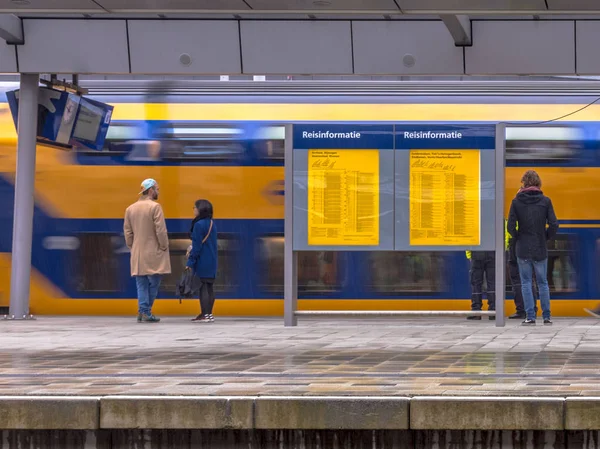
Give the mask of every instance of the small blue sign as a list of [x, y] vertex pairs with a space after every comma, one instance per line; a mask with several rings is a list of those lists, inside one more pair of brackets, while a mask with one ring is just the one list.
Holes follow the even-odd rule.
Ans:
[[456, 125], [395, 125], [395, 140], [396, 149], [400, 150], [421, 149], [469, 149], [494, 150], [495, 146], [495, 125], [476, 125], [472, 126]]
[[392, 125], [366, 125], [362, 124], [352, 125], [325, 125], [321, 124], [309, 125], [304, 124], [293, 126], [293, 149], [369, 149], [392, 150], [394, 145], [394, 130]]

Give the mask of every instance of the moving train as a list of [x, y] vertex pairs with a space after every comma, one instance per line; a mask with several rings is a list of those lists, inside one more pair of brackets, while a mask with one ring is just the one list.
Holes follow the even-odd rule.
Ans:
[[[136, 199], [142, 178], [158, 179], [169, 233], [173, 274], [164, 278], [154, 312], [158, 315], [195, 315], [199, 304], [194, 300], [177, 301], [174, 286], [184, 266], [193, 201], [203, 197], [212, 200], [220, 233], [216, 315], [283, 315], [284, 124], [301, 122], [446, 123], [534, 123], [529, 127], [507, 129], [506, 208], [517, 191], [523, 170], [534, 167], [541, 174], [544, 192], [551, 197], [561, 226], [558, 238], [550, 243], [549, 275], [555, 316], [577, 316], [600, 300], [600, 146], [600, 105], [593, 104], [573, 115], [569, 114], [595, 101], [596, 84], [557, 82], [530, 84], [484, 83], [419, 83], [301, 82], [235, 83], [174, 82], [165, 86], [145, 81], [95, 82], [88, 84], [91, 97], [116, 105], [104, 151], [63, 151], [38, 145], [37, 151], [30, 307], [32, 314], [133, 315], [137, 309], [135, 284], [129, 275], [129, 256], [122, 233], [123, 210]], [[299, 309], [400, 310], [468, 310], [470, 293], [467, 259], [462, 251], [440, 252], [306, 252], [299, 255]], [[4, 83], [0, 88], [0, 307], [9, 303], [16, 134], [4, 93], [18, 86]], [[512, 302], [507, 302], [507, 312], [512, 312]], [[564, 119], [535, 125], [567, 115]]]

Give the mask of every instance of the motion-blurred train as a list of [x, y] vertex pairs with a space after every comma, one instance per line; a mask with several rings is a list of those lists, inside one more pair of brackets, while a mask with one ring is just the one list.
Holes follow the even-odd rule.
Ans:
[[[283, 246], [284, 124], [301, 122], [450, 123], [542, 122], [566, 115], [593, 101], [598, 90], [564, 82], [538, 83], [535, 87], [498, 83], [240, 83], [177, 82], [165, 87], [133, 82], [90, 82], [90, 96], [115, 105], [113, 119], [104, 150], [66, 152], [39, 145], [37, 151], [30, 311], [35, 314], [123, 315], [136, 312], [135, 285], [129, 275], [129, 256], [122, 233], [123, 210], [136, 199], [142, 178], [158, 179], [169, 232], [173, 274], [163, 279], [156, 314], [197, 314], [197, 301], [177, 301], [174, 286], [184, 265], [193, 201], [203, 197], [213, 202], [219, 229], [219, 259], [217, 315], [281, 315], [283, 311]], [[561, 225], [559, 237], [550, 244], [549, 274], [554, 315], [577, 315], [600, 300], [600, 105], [594, 104], [562, 120], [526, 128], [507, 129], [506, 207], [518, 189], [521, 173], [530, 166], [541, 172], [544, 192], [552, 198]], [[456, 252], [305, 252], [299, 258], [300, 309], [405, 310], [468, 310], [470, 289], [465, 253]], [[0, 94], [0, 306], [8, 306], [11, 254], [16, 135], [4, 94]], [[0, 87], [2, 92], [18, 87], [7, 84]]]

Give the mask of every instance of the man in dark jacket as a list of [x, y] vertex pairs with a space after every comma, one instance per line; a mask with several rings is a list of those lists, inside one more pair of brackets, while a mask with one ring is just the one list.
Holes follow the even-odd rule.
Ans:
[[541, 190], [541, 179], [535, 171], [529, 170], [522, 177], [522, 187], [513, 200], [510, 209], [508, 220], [508, 231], [516, 242], [516, 250], [526, 314], [524, 325], [535, 325], [535, 304], [532, 292], [532, 280], [534, 271], [538, 286], [543, 314], [544, 324], [548, 325], [552, 324], [551, 320], [549, 288], [547, 278], [547, 265], [548, 261], [547, 242], [556, 235], [558, 228], [558, 222], [550, 198], [546, 197]]

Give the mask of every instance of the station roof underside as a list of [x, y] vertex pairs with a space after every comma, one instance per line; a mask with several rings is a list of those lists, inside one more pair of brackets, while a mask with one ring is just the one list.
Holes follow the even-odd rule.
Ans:
[[45, 14], [60, 13], [111, 14], [139, 14], [166, 13], [164, 14], [233, 12], [244, 14], [260, 13], [293, 12], [319, 14], [351, 12], [357, 13], [405, 15], [418, 14], [488, 14], [492, 13], [531, 14], [566, 14], [596, 12], [600, 13], [600, 3], [595, 0], [411, 0], [126, 0], [0, 0], [0, 12], [7, 12], [19, 14], [41, 13]]
[[114, 74], [119, 75], [261, 75], [284, 76], [322, 75], [351, 76], [600, 76], [600, 2], [594, 0], [342, 0], [0, 0], [0, 37], [9, 45], [0, 45], [0, 73]]

